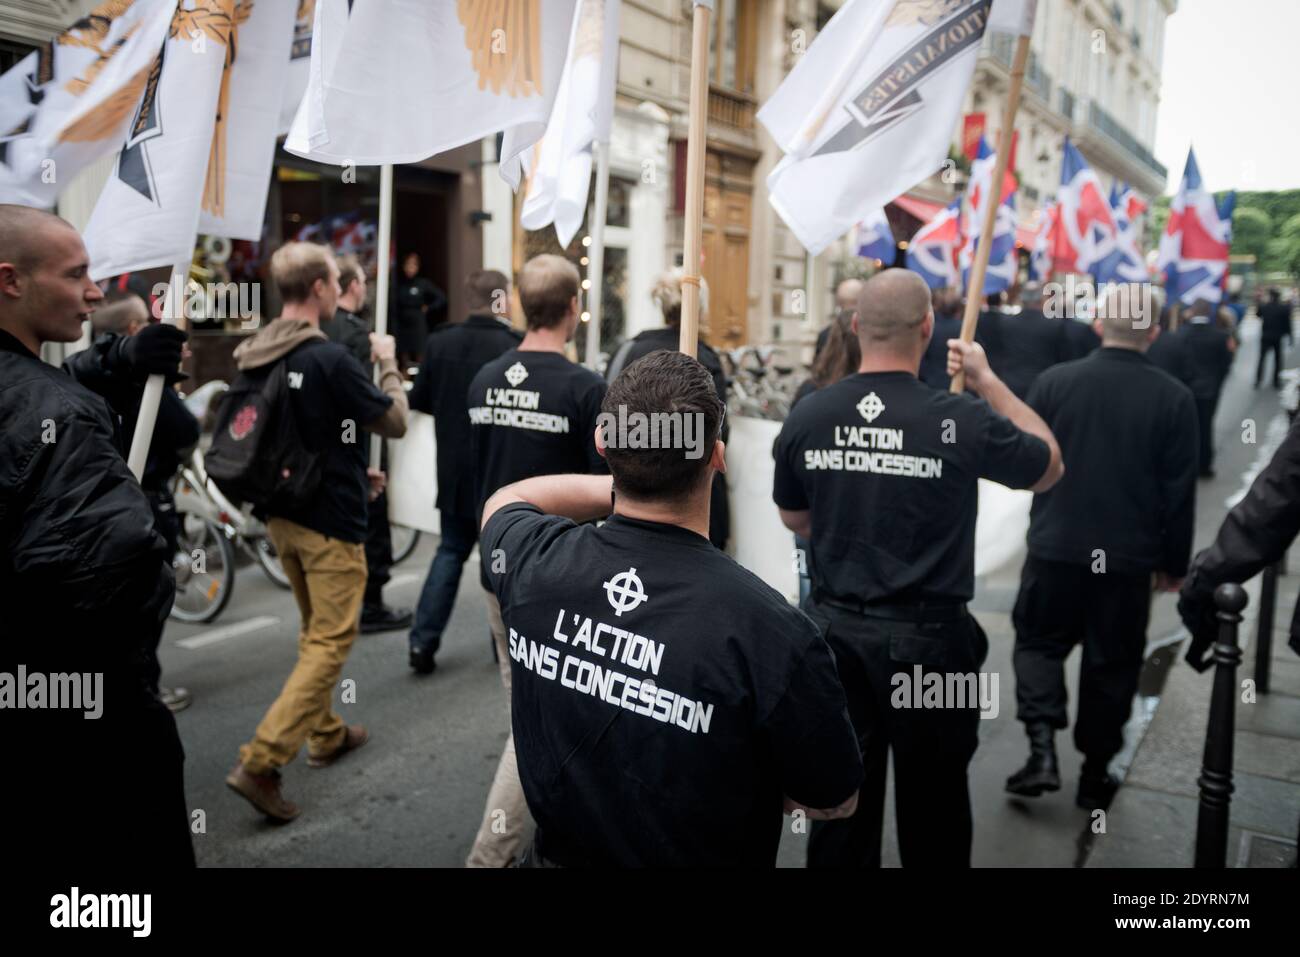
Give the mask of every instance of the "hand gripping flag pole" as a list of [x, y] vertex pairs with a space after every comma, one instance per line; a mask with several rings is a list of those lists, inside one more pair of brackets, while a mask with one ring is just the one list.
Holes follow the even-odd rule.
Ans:
[[[137, 480], [141, 481], [151, 443], [165, 381], [164, 375], [154, 374], [148, 377], [142, 397], [128, 457], [128, 467]], [[192, 259], [188, 257], [172, 266], [162, 322], [177, 325], [184, 315], [185, 290]]]
[[688, 136], [682, 298], [679, 350], [694, 358], [697, 353], [700, 294], [700, 278], [704, 174], [709, 61], [709, 29], [714, 0], [694, 0], [693, 17], [693, 33]]
[[[991, 180], [992, 193], [985, 206], [983, 223], [968, 286], [960, 338], [968, 343], [973, 341], [977, 324], [998, 210], [1001, 205], [1001, 188], [1009, 161], [1011, 143], [1030, 45], [1030, 36], [1022, 33], [1018, 38], [1011, 70], [1009, 90], [1002, 124], [995, 165]], [[964, 390], [964, 373], [959, 370], [951, 382], [950, 391], [957, 394]]]

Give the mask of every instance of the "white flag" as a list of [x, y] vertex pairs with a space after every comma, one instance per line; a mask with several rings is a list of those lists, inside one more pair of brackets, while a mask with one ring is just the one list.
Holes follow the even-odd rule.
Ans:
[[253, 241], [261, 239], [280, 117], [280, 104], [265, 91], [281, 89], [287, 72], [295, 19], [292, 4], [255, 2], [245, 22], [237, 24], [237, 44], [219, 104], [217, 136], [225, 138], [213, 151], [198, 228], [200, 233]]
[[309, 155], [313, 149], [327, 143], [323, 110], [325, 79], [331, 74], [338, 57], [349, 21], [349, 0], [315, 0], [313, 20], [309, 41], [308, 70], [306, 84], [298, 101], [285, 143], [285, 150], [300, 155]]
[[108, 0], [0, 76], [0, 202], [51, 208], [58, 194], [86, 165], [119, 147], [166, 35], [177, 0]]
[[581, 0], [575, 19], [568, 58], [545, 135], [525, 154], [526, 188], [520, 223], [526, 230], [537, 230], [553, 222], [561, 246], [567, 247], [583, 221], [587, 203], [592, 163], [592, 143], [609, 143], [617, 68], [619, 19], [621, 0]]
[[[858, 221], [934, 173], [944, 161], [994, 4], [993, 0], [961, 0], [938, 3], [927, 0], [848, 0], [829, 22], [757, 116], [787, 155], [767, 177], [768, 194], [775, 209], [809, 251], [815, 254], [845, 234]], [[997, 0], [999, 22], [1024, 26], [1028, 0]]]
[[317, 71], [318, 45], [313, 38], [313, 73], [320, 72], [321, 84], [310, 83], [300, 111], [307, 110], [307, 145], [291, 132], [287, 150], [323, 162], [366, 165], [413, 162], [505, 130], [500, 174], [517, 189], [520, 177], [520, 154], [542, 136], [558, 89], [577, 0], [386, 0], [380, 3], [360, 3], [352, 10], [332, 69]]
[[173, 18], [168, 38], [152, 71], [113, 172], [103, 190], [84, 233], [94, 279], [178, 262], [191, 256], [202, 203], [211, 204], [221, 186], [221, 163], [209, 177], [210, 159], [220, 152], [223, 133], [216, 120], [230, 46], [241, 22], [251, 12], [247, 4], [233, 0], [184, 0]]
[[313, 26], [318, 0], [297, 0], [294, 30], [288, 68], [284, 80], [277, 135], [284, 135], [289, 132], [301, 101], [307, 89], [310, 71]]

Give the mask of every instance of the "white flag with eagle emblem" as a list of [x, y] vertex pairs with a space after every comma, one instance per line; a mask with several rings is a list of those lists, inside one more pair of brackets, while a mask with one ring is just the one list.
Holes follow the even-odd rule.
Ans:
[[[542, 136], [551, 112], [563, 69], [577, 0], [390, 0], [355, 4], [342, 35], [333, 64], [317, 71], [316, 61], [325, 54], [313, 41], [313, 72], [321, 76], [321, 83], [310, 82], [301, 108], [311, 121], [300, 138], [298, 121], [285, 146], [291, 152], [325, 163], [371, 165], [414, 162], [505, 130], [500, 175], [516, 189], [520, 180], [520, 154]], [[343, 0], [318, 0], [318, 6]]]
[[52, 208], [60, 191], [88, 164], [118, 148], [145, 87], [147, 77], [163, 43], [177, 0], [106, 0], [0, 76], [0, 202]]
[[100, 196], [84, 234], [94, 279], [178, 262], [191, 256], [202, 210], [220, 216], [226, 194], [227, 154], [230, 116], [218, 117], [220, 104], [229, 104], [232, 60], [239, 53], [238, 31], [247, 25], [259, 0], [181, 0], [172, 20], [168, 36], [152, 68], [113, 171]]
[[945, 159], [985, 31], [1030, 32], [1035, 0], [848, 0], [827, 24], [772, 97], [757, 115], [786, 155], [766, 179], [772, 205], [810, 253], [819, 253], [869, 214], [937, 171]]

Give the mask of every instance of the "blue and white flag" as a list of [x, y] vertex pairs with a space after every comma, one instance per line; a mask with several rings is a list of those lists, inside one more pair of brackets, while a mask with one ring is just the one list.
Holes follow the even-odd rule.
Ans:
[[992, 179], [997, 159], [996, 153], [989, 148], [985, 139], [981, 136], [976, 160], [972, 163], [971, 174], [963, 199], [960, 226], [963, 240], [960, 255], [963, 287], [969, 289], [970, 277], [987, 212], [987, 203], [994, 200], [998, 203], [988, 263], [981, 295], [990, 295], [1004, 291], [1014, 284], [1017, 276], [1018, 264], [1015, 242], [1016, 221], [1015, 204], [1016, 181], [1010, 170], [1006, 171], [1000, 189], [993, 190]]
[[1031, 29], [1035, 0], [848, 0], [825, 26], [757, 116], [786, 155], [766, 179], [771, 203], [808, 251], [815, 255], [848, 232], [854, 224], [937, 171], [945, 159], [986, 30], [1026, 33]]
[[1131, 220], [1146, 209], [1146, 205], [1130, 188], [1116, 183], [1112, 189], [1109, 202], [1115, 225], [1114, 240], [1110, 247], [1092, 267], [1091, 271], [1098, 284], [1114, 282], [1141, 282], [1150, 279], [1144, 257], [1137, 246], [1136, 235], [1137, 231]]
[[897, 246], [883, 207], [870, 215], [857, 225], [857, 256], [865, 258], [879, 260], [883, 266], [892, 266], [896, 260]]
[[1213, 195], [1204, 188], [1193, 151], [1190, 149], [1178, 192], [1171, 203], [1165, 232], [1160, 241], [1158, 266], [1164, 273], [1169, 300], [1191, 305], [1202, 299], [1216, 305], [1221, 301], [1226, 280], [1231, 236], [1231, 209], [1226, 220]]
[[956, 199], [942, 209], [913, 236], [907, 247], [906, 262], [907, 268], [919, 274], [931, 289], [958, 286], [961, 278], [957, 263], [957, 255], [960, 244], [960, 199]]

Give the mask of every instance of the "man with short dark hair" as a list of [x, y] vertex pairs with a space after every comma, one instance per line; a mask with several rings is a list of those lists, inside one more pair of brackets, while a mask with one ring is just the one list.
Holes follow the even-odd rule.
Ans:
[[981, 325], [991, 325], [990, 334], [996, 339], [998, 356], [991, 359], [992, 368], [1019, 399], [1025, 399], [1039, 374], [1056, 364], [1071, 358], [1064, 319], [1047, 317], [1043, 311], [1043, 291], [1041, 285], [1030, 283], [1021, 288], [1019, 312], [1002, 311], [987, 313], [981, 320]]
[[1261, 323], [1259, 354], [1254, 385], [1258, 389], [1262, 383], [1266, 358], [1271, 354], [1273, 358], [1273, 373], [1272, 382], [1274, 390], [1280, 388], [1280, 374], [1283, 362], [1283, 340], [1292, 341], [1292, 315], [1290, 306], [1282, 303], [1279, 291], [1275, 287], [1268, 290], [1268, 302], [1262, 306], [1259, 312]]
[[[518, 289], [528, 331], [520, 345], [483, 366], [468, 388], [469, 420], [472, 427], [477, 513], [495, 490], [526, 477], [559, 473], [606, 471], [592, 439], [606, 385], [599, 375], [570, 361], [563, 352], [578, 327], [580, 278], [575, 265], [559, 255], [539, 255], [528, 261], [518, 275]], [[467, 862], [469, 867], [507, 866], [520, 848], [528, 813], [519, 781], [512, 735], [507, 741], [489, 795], [480, 829]], [[500, 607], [491, 590], [489, 570], [505, 559], [486, 545], [480, 551], [481, 578], [504, 688], [510, 694], [510, 662]]]
[[372, 359], [380, 364], [382, 391], [369, 380], [359, 362], [342, 346], [327, 340], [318, 325], [333, 314], [339, 297], [338, 268], [329, 249], [314, 244], [291, 241], [271, 257], [271, 273], [283, 302], [282, 314], [234, 351], [240, 370], [260, 369], [281, 362], [286, 363], [288, 401], [304, 447], [320, 453], [320, 481], [310, 499], [271, 512], [266, 525], [291, 585], [301, 614], [298, 659], [282, 690], [240, 752], [240, 760], [226, 778], [227, 785], [273, 821], [287, 822], [298, 816], [299, 808], [282, 796], [279, 769], [293, 760], [306, 742], [309, 767], [326, 767], [369, 740], [362, 725], [346, 725], [331, 707], [332, 693], [356, 636], [366, 580], [365, 540], [367, 527], [366, 503], [383, 488], [384, 473], [367, 467], [368, 448], [363, 429], [387, 437], [400, 437], [405, 431], [407, 403], [391, 337], [371, 334]]
[[1150, 363], [1144, 353], [1160, 331], [1148, 285], [1135, 283], [1114, 285], [1099, 303], [1095, 328], [1103, 346], [1085, 358], [1056, 366], [1040, 375], [1027, 400], [1055, 433], [1070, 470], [1055, 487], [1034, 496], [1020, 586], [1014, 610], [1017, 717], [1025, 726], [1031, 752], [1024, 766], [1007, 780], [1006, 791], [1029, 798], [1061, 787], [1053, 736], [1068, 725], [1064, 662], [1076, 643], [1083, 646], [1074, 741], [1085, 757], [1075, 801], [1084, 809], [1107, 808], [1118, 785], [1106, 768], [1119, 748], [1142, 666], [1153, 581], [1162, 590], [1175, 592], [1188, 566], [1195, 520], [1196, 414], [1190, 390]]
[[436, 444], [437, 507], [440, 519], [439, 543], [421, 591], [409, 640], [409, 663], [417, 674], [433, 674], [442, 635], [453, 609], [464, 566], [478, 538], [471, 428], [466, 394], [475, 375], [487, 363], [520, 343], [522, 336], [508, 325], [510, 303], [508, 278], [497, 270], [481, 270], [470, 274], [464, 287], [470, 315], [463, 322], [443, 324], [430, 334], [424, 348], [424, 358], [409, 396], [412, 409], [432, 415]]
[[[0, 530], [0, 603], [4, 616], [0, 671], [27, 706], [0, 709], [0, 725], [11, 773], [0, 797], [0, 816], [9, 823], [5, 851], [12, 861], [43, 860], [80, 869], [127, 861], [168, 869], [195, 865], [183, 787], [184, 754], [173, 717], [151, 688], [147, 654], [166, 621], [175, 592], [170, 557], [148, 502], [124, 461], [127, 441], [118, 416], [98, 390], [110, 376], [130, 383], [136, 402], [150, 373], [177, 378], [185, 334], [172, 326], [152, 325], [135, 337], [105, 336], [59, 369], [39, 360], [43, 342], [76, 342], [104, 296], [89, 277], [89, 260], [77, 230], [59, 217], [27, 207], [0, 204]], [[56, 708], [45, 693], [71, 676], [73, 699]]]
[[[497, 491], [484, 507], [483, 549], [503, 556], [490, 575], [509, 634], [508, 654], [515, 675], [513, 712], [520, 777], [538, 830], [524, 866], [772, 867], [780, 841], [782, 809], [819, 820], [851, 816], [863, 770], [830, 650], [812, 623], [774, 590], [707, 542], [712, 475], [725, 469], [725, 448], [719, 437], [724, 408], [703, 365], [679, 352], [657, 351], [629, 365], [609, 387], [595, 435], [613, 478], [575, 475], [530, 478]], [[607, 515], [614, 513], [602, 526], [574, 524]], [[661, 441], [645, 441], [652, 429]]]
[[[810, 867], [879, 867], [886, 770], [892, 749], [900, 857], [904, 866], [968, 867], [973, 828], [966, 770], [977, 746], [980, 708], [977, 673], [987, 653], [987, 638], [965, 604], [973, 597], [975, 527], [980, 477], [1016, 488], [1049, 488], [1063, 473], [1059, 451], [1048, 427], [993, 374], [980, 346], [957, 339], [949, 342], [949, 376], [964, 370], [966, 384], [985, 400], [936, 390], [916, 379], [934, 324], [929, 291], [919, 274], [892, 268], [870, 278], [861, 290], [853, 327], [862, 349], [860, 371], [809, 395], [793, 408], [777, 439], [773, 497], [786, 527], [810, 540], [813, 594], [807, 610], [831, 645], [861, 745], [866, 775], [857, 816], [850, 820], [813, 824], [807, 859]], [[965, 689], [939, 708], [910, 707], [936, 680], [940, 687]]]

